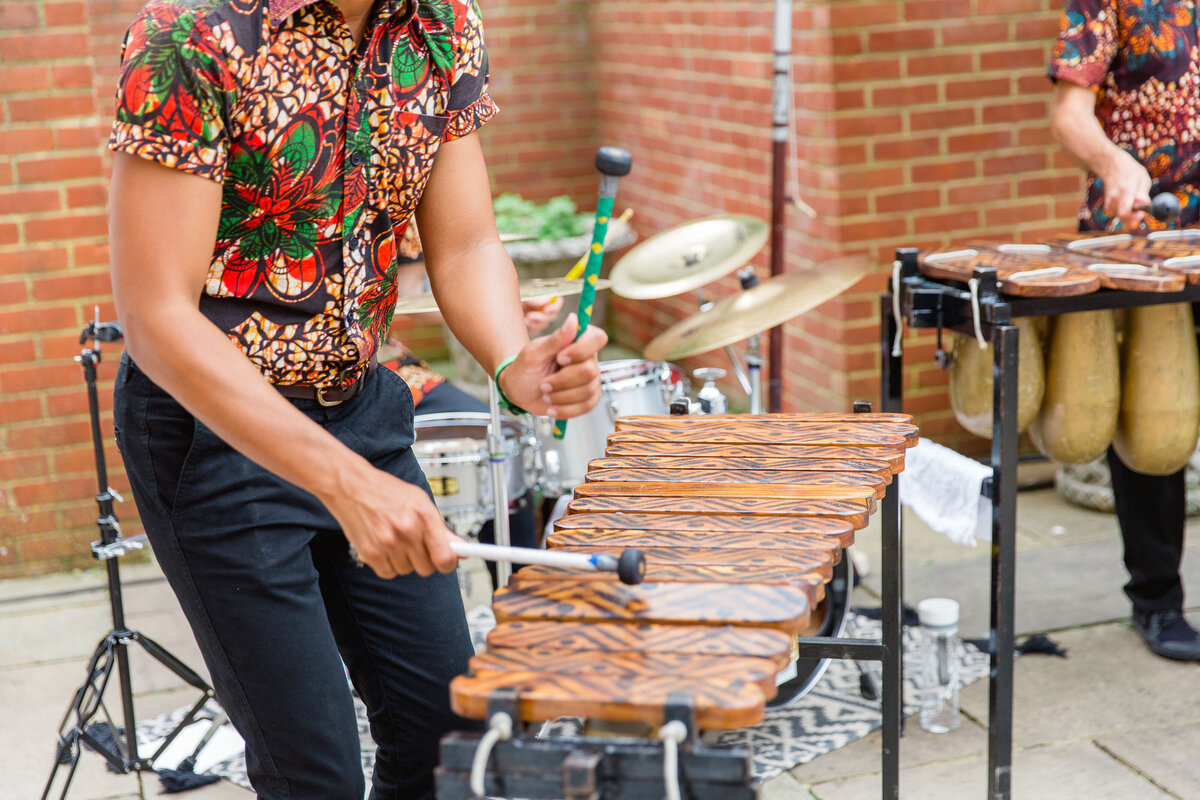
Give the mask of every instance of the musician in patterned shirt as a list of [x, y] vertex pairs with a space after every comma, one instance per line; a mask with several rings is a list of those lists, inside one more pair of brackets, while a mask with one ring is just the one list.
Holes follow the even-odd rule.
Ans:
[[[1068, 0], [1048, 73], [1056, 85], [1050, 123], [1055, 136], [1073, 158], [1088, 170], [1087, 192], [1080, 212], [1080, 231], [1164, 227], [1141, 210], [1155, 193], [1173, 192], [1181, 202], [1180, 225], [1196, 225], [1200, 206], [1200, 62], [1197, 58], [1197, 29], [1193, 2], [1141, 2], [1137, 0]], [[1179, 570], [1183, 550], [1185, 513], [1185, 471], [1162, 477], [1143, 475], [1126, 466], [1111, 447], [1108, 456], [1129, 581], [1124, 588], [1133, 606], [1133, 624], [1153, 652], [1174, 659], [1200, 660], [1200, 637], [1183, 616], [1184, 592]]]
[[393, 371], [376, 369], [376, 352], [394, 311], [397, 244], [414, 212], [426, 236], [426, 268], [448, 324], [513, 403], [533, 413], [571, 417], [593, 408], [600, 394], [597, 354], [606, 336], [596, 327], [575, 341], [576, 321], [531, 343], [524, 329], [515, 271], [496, 236], [485, 164], [475, 131], [497, 112], [487, 90], [487, 58], [475, 0], [150, 0], [126, 35], [110, 148], [116, 151], [111, 190], [111, 252], [114, 295], [128, 348], [116, 378], [114, 419], [118, 441], [146, 532], [198, 640], [219, 698], [246, 741], [248, 775], [260, 797], [325, 800], [364, 797], [358, 730], [342, 661], [364, 703], [376, 743], [372, 798], [431, 798], [439, 738], [447, 729], [476, 727], [450, 712], [447, 684], [472, 655], [450, 541], [411, 450], [413, 397]]

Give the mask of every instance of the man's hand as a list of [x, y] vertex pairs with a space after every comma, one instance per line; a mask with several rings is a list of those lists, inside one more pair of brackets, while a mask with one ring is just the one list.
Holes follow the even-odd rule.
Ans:
[[321, 498], [340, 525], [346, 537], [363, 563], [372, 568], [379, 577], [386, 579], [413, 572], [425, 577], [437, 572], [449, 573], [457, 567], [458, 559], [450, 544], [456, 536], [447, 529], [435, 505], [424, 491], [364, 462], [365, 468], [356, 474], [354, 484], [336, 496]]
[[548, 302], [542, 299], [522, 301], [526, 329], [529, 337], [536, 337], [543, 333], [556, 318], [563, 306], [563, 298], [555, 297]]
[[591, 326], [576, 340], [579, 320], [572, 312], [558, 331], [530, 342], [521, 350], [517, 358], [501, 374], [501, 389], [512, 402], [533, 414], [565, 419], [581, 415], [593, 409], [601, 396], [599, 364], [596, 356], [607, 342], [607, 335], [601, 327]]
[[1135, 228], [1143, 219], [1145, 215], [1144, 211], [1135, 209], [1135, 203], [1143, 208], [1148, 207], [1151, 201], [1149, 194], [1152, 181], [1146, 169], [1127, 152], [1114, 146], [1106, 165], [1097, 174], [1103, 183], [1104, 191], [1104, 211], [1111, 217], [1119, 219], [1126, 228]]

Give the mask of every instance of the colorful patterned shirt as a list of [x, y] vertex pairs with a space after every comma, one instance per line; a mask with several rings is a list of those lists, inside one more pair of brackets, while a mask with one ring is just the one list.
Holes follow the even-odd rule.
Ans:
[[201, 311], [230, 336], [271, 382], [345, 389], [363, 373], [388, 329], [396, 300], [394, 261], [441, 144], [474, 131], [498, 111], [487, 93], [488, 65], [476, 0], [380, 0], [357, 48], [338, 8], [329, 0], [150, 0], [127, 33], [110, 147], [223, 183], [223, 198], [217, 239], [200, 303]]
[[[1141, 2], [1137, 0], [1067, 0], [1059, 37], [1055, 44], [1048, 73], [1052, 80], [1060, 79], [1098, 90], [1096, 113], [1107, 136], [1146, 167], [1153, 181], [1152, 194], [1170, 190], [1179, 197], [1182, 210], [1181, 225], [1196, 224], [1200, 198], [1200, 53], [1197, 49], [1197, 27], [1194, 1]], [[1080, 214], [1082, 228], [1104, 229], [1110, 220], [1103, 210], [1103, 185], [1095, 175], [1089, 175], [1086, 195]], [[1147, 226], [1160, 229], [1164, 225], [1147, 216]]]

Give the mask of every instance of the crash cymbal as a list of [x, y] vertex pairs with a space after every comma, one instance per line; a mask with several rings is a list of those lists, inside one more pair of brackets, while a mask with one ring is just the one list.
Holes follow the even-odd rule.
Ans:
[[751, 288], [726, 297], [704, 310], [676, 324], [658, 336], [647, 347], [645, 353], [647, 359], [670, 361], [710, 351], [742, 340], [776, 326], [835, 297], [866, 275], [872, 263], [866, 256], [851, 256], [816, 265], [806, 270], [788, 273], [766, 280]]
[[745, 215], [718, 215], [686, 223], [658, 234], [635, 246], [614, 265], [610, 275], [615, 293], [625, 298], [644, 299], [667, 297], [702, 287], [745, 265], [765, 244], [769, 231], [767, 224], [756, 217]]
[[[568, 296], [580, 294], [584, 283], [584, 279], [552, 279], [537, 278], [519, 281], [521, 301]], [[433, 312], [439, 309], [432, 293], [423, 294], [400, 298], [397, 303], [395, 314], [409, 314]], [[599, 278], [596, 285], [597, 290], [609, 288], [611, 281]]]

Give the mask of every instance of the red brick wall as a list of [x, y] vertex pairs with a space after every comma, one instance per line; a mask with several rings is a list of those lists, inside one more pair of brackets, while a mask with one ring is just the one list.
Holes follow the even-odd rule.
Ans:
[[[789, 211], [787, 261], [790, 270], [843, 253], [868, 252], [880, 268], [851, 291], [787, 324], [785, 371], [788, 409], [842, 408], [849, 399], [877, 395], [877, 295], [896, 245], [943, 245], [982, 235], [1029, 237], [1069, 229], [1080, 185], [1080, 175], [1057, 152], [1046, 131], [1048, 87], [1042, 74], [1058, 11], [1048, 0], [977, 0], [970, 4], [931, 0], [841, 0], [834, 4], [797, 2], [794, 22], [799, 194], [821, 213], [815, 221]], [[95, 304], [111, 320], [104, 214], [107, 161], [103, 151], [120, 38], [140, 0], [11, 0], [0, 5], [0, 576], [50, 571], [89, 562], [87, 543], [96, 537], [93, 468], [77, 339]], [[635, 154], [635, 172], [621, 183], [617, 206], [635, 208], [635, 225], [643, 236], [716, 212], [769, 216], [771, 3], [755, 0], [482, 0], [493, 67], [493, 91], [504, 112], [482, 135], [496, 191], [516, 191], [538, 201], [565, 192], [590, 209], [597, 184], [591, 156], [602, 142], [623, 145]], [[931, 363], [931, 336], [909, 337], [906, 389], [909, 409], [920, 412], [925, 431], [952, 442], [964, 442], [947, 409], [943, 376]], [[692, 295], [648, 303], [617, 303], [608, 327], [616, 340], [636, 348], [696, 308]], [[101, 369], [100, 395], [107, 410], [116, 350], [109, 349]], [[111, 485], [127, 488], [110, 445]], [[131, 531], [137, 528], [131, 503], [117, 509]], [[685, 367], [723, 363], [719, 356], [688, 359]], [[711, 288], [716, 296], [735, 290], [730, 276]], [[406, 332], [435, 346], [436, 330]], [[766, 275], [767, 249], [753, 261]]]
[[[795, 102], [800, 196], [821, 213], [815, 221], [789, 210], [786, 260], [789, 271], [841, 253], [869, 253], [879, 266], [870, 279], [785, 326], [785, 411], [845, 408], [849, 400], [878, 396], [878, 296], [897, 245], [940, 246], [982, 235], [1034, 239], [1043, 233], [1070, 230], [1082, 182], [1079, 171], [1057, 152], [1047, 129], [1049, 85], [1043, 75], [1061, 4], [1045, 0], [978, 0], [972, 3], [870, 0], [864, 2], [796, 3], [794, 16]], [[627, 145], [635, 154], [635, 172], [623, 183], [618, 204], [635, 206], [637, 227], [646, 234], [713, 213], [747, 212], [769, 219], [770, 165], [770, 100], [772, 4], [745, 0], [694, 0], [648, 3], [625, 0], [596, 2], [592, 18], [598, 68], [601, 139]], [[905, 408], [920, 414], [924, 431], [951, 443], [967, 442], [948, 410], [944, 374], [932, 364], [932, 335], [908, 337]], [[621, 324], [609, 332], [629, 346], [638, 347], [696, 308], [694, 297], [682, 296], [654, 303], [615, 303]], [[722, 356], [686, 359], [686, 366], [725, 365]], [[737, 280], [728, 276], [714, 288], [719, 295], [735, 290]], [[753, 262], [766, 275], [768, 247]]]

